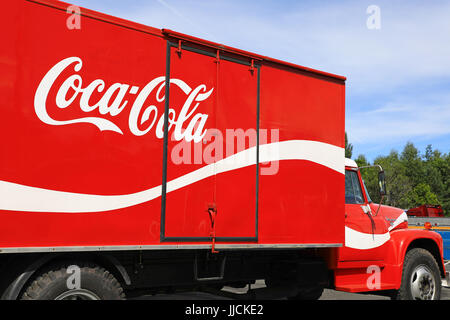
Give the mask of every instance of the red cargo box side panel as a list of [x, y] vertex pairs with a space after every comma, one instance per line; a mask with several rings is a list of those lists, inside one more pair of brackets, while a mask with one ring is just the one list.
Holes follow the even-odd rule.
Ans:
[[[0, 247], [42, 247], [123, 246], [133, 248], [146, 245], [210, 244], [213, 230], [218, 242], [249, 247], [260, 245], [337, 245], [343, 242], [344, 222], [344, 85], [342, 80], [256, 59], [255, 65], [248, 57], [214, 50], [210, 45], [170, 43], [153, 29], [83, 10], [82, 28], [71, 30], [66, 25], [68, 16], [62, 3], [45, 0], [46, 5], [31, 1], [10, 2], [1, 19], [3, 29], [11, 30], [5, 39], [5, 50], [1, 52], [2, 74], [0, 133], [3, 137], [0, 162]], [[173, 153], [184, 140], [192, 149], [201, 148], [200, 159], [193, 155], [187, 163], [177, 163]], [[223, 152], [219, 154], [215, 151], [212, 163], [205, 158], [205, 145], [213, 139]], [[166, 100], [165, 73], [170, 73], [170, 92]], [[209, 208], [218, 209], [213, 229]], [[244, 143], [240, 134], [233, 136], [239, 130], [245, 134]], [[271, 165], [257, 164], [271, 160]]]
[[344, 128], [345, 124], [344, 113], [344, 82], [268, 63], [261, 68], [261, 93], [260, 126], [263, 131], [267, 129], [267, 141], [260, 140], [260, 161], [264, 160], [266, 147], [274, 146], [274, 139], [280, 140], [275, 151], [281, 160], [277, 164], [262, 165], [259, 178], [259, 197], [260, 241], [267, 242], [299, 243], [308, 244], [334, 243], [339, 244], [344, 242]]
[[[160, 201], [158, 191], [150, 188], [161, 188], [163, 138], [156, 136], [156, 122], [147, 134], [142, 134], [149, 126], [155, 113], [160, 118], [164, 111], [164, 102], [158, 101], [157, 90], [164, 84], [166, 53], [166, 41], [158, 37], [86, 16], [82, 16], [81, 29], [69, 30], [66, 25], [69, 15], [63, 10], [28, 1], [10, 1], [2, 9], [1, 27], [6, 33], [1, 52], [2, 71], [0, 88], [1, 104], [0, 133], [1, 137], [0, 173], [2, 204], [0, 215], [0, 247], [47, 246], [128, 245], [159, 242]], [[143, 106], [155, 105], [155, 110], [146, 118], [139, 106], [138, 99], [142, 100]]]

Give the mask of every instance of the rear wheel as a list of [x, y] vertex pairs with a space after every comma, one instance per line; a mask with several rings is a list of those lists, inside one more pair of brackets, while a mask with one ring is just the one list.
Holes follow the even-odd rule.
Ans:
[[21, 299], [26, 300], [121, 300], [125, 298], [123, 290], [120, 284], [114, 276], [105, 269], [95, 265], [65, 263], [51, 267], [41, 273], [31, 280], [27, 287], [24, 290]]
[[409, 251], [406, 255], [403, 268], [401, 287], [395, 294], [394, 299], [403, 300], [439, 300], [441, 293], [441, 282], [440, 271], [437, 263], [432, 254], [427, 250], [420, 248], [416, 248]]

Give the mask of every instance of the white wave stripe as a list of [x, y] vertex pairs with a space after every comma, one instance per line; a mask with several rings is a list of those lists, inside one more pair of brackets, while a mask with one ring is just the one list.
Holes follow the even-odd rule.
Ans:
[[350, 248], [363, 250], [372, 249], [380, 246], [387, 242], [390, 238], [390, 231], [403, 222], [407, 221], [407, 215], [404, 211], [394, 222], [388, 229], [388, 232], [381, 234], [363, 233], [350, 228], [346, 226], [345, 229], [345, 246]]
[[390, 234], [389, 232], [382, 234], [375, 234], [363, 233], [350, 228], [346, 226], [345, 229], [345, 246], [350, 248], [364, 250], [370, 249], [378, 247], [382, 245], [390, 239]]
[[404, 210], [403, 212], [393, 223], [388, 229], [390, 231], [395, 228], [400, 224], [404, 222], [408, 221], [408, 217], [406, 212]]
[[[160, 197], [162, 192], [161, 185], [136, 193], [121, 195], [99, 195], [64, 192], [22, 185], [4, 181], [0, 181], [0, 210], [35, 212], [77, 213], [110, 211], [124, 208], [144, 203]], [[344, 175], [344, 149], [333, 145], [315, 141], [299, 140], [291, 140], [260, 145], [259, 163], [283, 160], [305, 160], [320, 164]], [[214, 175], [256, 164], [256, 147], [252, 147], [187, 174], [167, 182], [167, 193], [184, 187]]]

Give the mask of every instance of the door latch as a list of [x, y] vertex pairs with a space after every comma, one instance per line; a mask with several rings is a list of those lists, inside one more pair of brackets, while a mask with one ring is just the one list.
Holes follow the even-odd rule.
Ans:
[[210, 205], [208, 205], [208, 209], [207, 212], [208, 212], [211, 223], [211, 229], [210, 236], [212, 240], [212, 247], [211, 252], [213, 253], [217, 253], [220, 251], [215, 250], [215, 243], [216, 239], [215, 230], [215, 221], [217, 214], [217, 209], [214, 203]]

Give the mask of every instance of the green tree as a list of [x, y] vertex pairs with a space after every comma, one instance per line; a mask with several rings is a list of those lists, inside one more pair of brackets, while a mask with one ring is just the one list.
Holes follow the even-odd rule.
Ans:
[[355, 160], [356, 164], [357, 162], [358, 167], [370, 165], [370, 163], [369, 163], [364, 155], [360, 154]]
[[431, 191], [431, 187], [428, 184], [424, 183], [420, 183], [412, 189], [407, 195], [407, 199], [410, 206], [413, 207], [419, 206], [425, 204], [436, 204], [438, 203], [438, 199], [436, 195]]
[[408, 203], [406, 196], [411, 190], [413, 186], [407, 174], [407, 170], [399, 156], [398, 151], [392, 150], [388, 156], [383, 157], [381, 156], [376, 158], [374, 162], [376, 164], [381, 165], [385, 173], [387, 188], [387, 195], [386, 204], [397, 207], [404, 208], [408, 208]]
[[450, 215], [450, 153], [448, 153], [443, 159], [442, 167], [441, 169], [443, 173], [444, 194], [441, 196], [442, 206], [444, 210], [444, 213]]
[[[379, 156], [374, 160], [374, 164], [378, 164], [382, 166], [385, 172], [388, 192], [388, 196], [385, 200], [386, 204], [406, 209], [425, 204], [441, 204], [446, 214], [450, 216], [450, 153], [444, 154], [437, 150], [433, 150], [432, 145], [427, 146], [423, 155], [419, 151], [412, 142], [407, 142], [400, 155], [396, 150], [392, 150], [388, 156]], [[371, 197], [374, 202], [379, 202], [377, 170], [373, 169], [362, 169], [361, 174]], [[363, 155], [359, 155], [356, 161], [359, 166], [371, 165]]]
[[[375, 168], [363, 168], [359, 171], [361, 171], [361, 175], [368, 192], [373, 202], [379, 202], [380, 200], [378, 185], [378, 178], [377, 174], [378, 170]], [[364, 155], [359, 155], [355, 161], [360, 168], [366, 166], [372, 165], [367, 160]]]
[[345, 157], [347, 158], [351, 158], [352, 156], [353, 150], [353, 146], [352, 144], [348, 142], [347, 132], [345, 132]]
[[415, 186], [422, 182], [425, 174], [421, 157], [419, 152], [412, 142], [407, 142], [401, 154], [400, 159], [402, 164], [405, 168], [405, 173], [408, 178], [410, 178], [411, 183]]
[[428, 145], [426, 149], [423, 165], [424, 174], [424, 178], [422, 181], [427, 183], [430, 187], [432, 192], [436, 194], [438, 199], [444, 198], [446, 193], [444, 181], [445, 171], [445, 159], [441, 157], [441, 153], [437, 150], [433, 151], [431, 145]]

